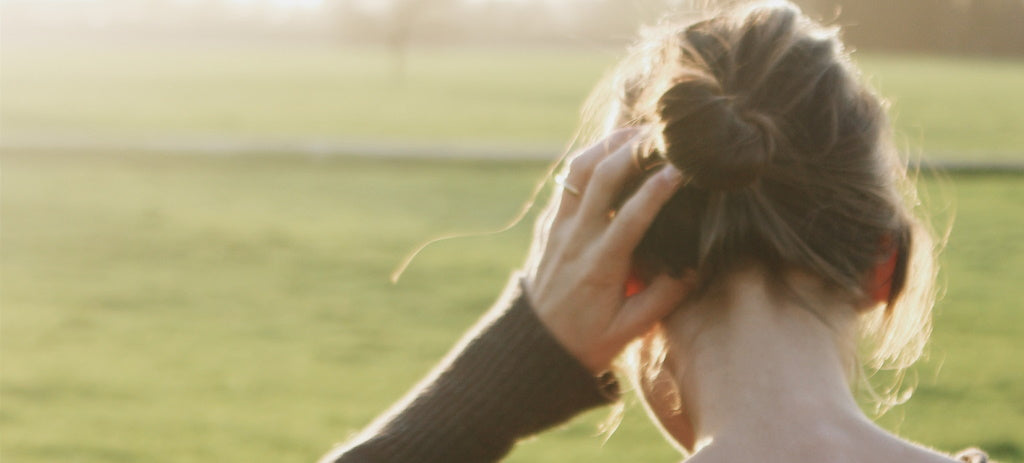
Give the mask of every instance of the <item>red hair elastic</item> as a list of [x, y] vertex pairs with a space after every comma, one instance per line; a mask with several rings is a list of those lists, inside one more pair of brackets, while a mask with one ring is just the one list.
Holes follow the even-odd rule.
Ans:
[[886, 261], [878, 265], [874, 270], [871, 285], [871, 295], [873, 301], [880, 302], [889, 302], [891, 296], [893, 279], [897, 263], [899, 257], [899, 253], [897, 249], [893, 249]]
[[647, 284], [639, 275], [638, 269], [634, 266], [631, 270], [625, 284], [625, 296], [630, 297], [643, 291], [647, 286]]

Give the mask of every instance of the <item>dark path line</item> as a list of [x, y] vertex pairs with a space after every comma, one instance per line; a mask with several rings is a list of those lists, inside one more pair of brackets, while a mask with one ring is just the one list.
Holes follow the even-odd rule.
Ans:
[[[513, 145], [507, 143], [459, 142], [414, 142], [379, 139], [254, 139], [213, 136], [138, 138], [104, 138], [89, 136], [70, 136], [62, 134], [53, 136], [0, 136], [0, 150], [73, 151], [77, 150], [125, 152], [130, 151], [211, 155], [235, 155], [279, 153], [318, 157], [353, 156], [395, 158], [474, 160], [553, 160], [559, 157], [565, 148], [542, 143]], [[995, 173], [1024, 174], [1024, 151], [1015, 156], [996, 152], [997, 157], [1014, 160], [984, 161], [986, 153], [964, 153], [943, 152], [940, 159], [922, 161], [911, 166], [926, 172], [943, 172], [973, 174], [991, 174]], [[976, 159], [980, 160], [952, 160], [947, 158]]]

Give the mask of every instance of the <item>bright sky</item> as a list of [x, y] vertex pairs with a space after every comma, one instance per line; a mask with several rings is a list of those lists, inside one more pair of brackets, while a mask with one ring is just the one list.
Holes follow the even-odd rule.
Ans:
[[[231, 2], [241, 4], [263, 3], [272, 5], [276, 7], [285, 8], [315, 8], [321, 6], [325, 0], [230, 0]], [[390, 0], [359, 0], [366, 6], [386, 8]], [[465, 0], [471, 3], [489, 1], [495, 0]], [[520, 0], [497, 0], [504, 2], [516, 2]], [[181, 1], [189, 1], [187, 0], [178, 0]]]
[[[262, 4], [284, 9], [314, 9], [323, 5], [325, 0], [228, 0], [228, 2], [241, 5], [251, 5]], [[356, 0], [365, 6], [372, 7], [386, 8], [392, 0]], [[201, 3], [205, 0], [171, 0], [177, 3], [188, 4], [194, 4]], [[509, 2], [517, 2], [521, 0], [464, 0], [471, 3], [490, 1]], [[56, 0], [72, 3], [88, 3], [95, 0]], [[0, 0], [1, 4], [5, 0]]]
[[288, 8], [309, 9], [317, 8], [323, 4], [323, 0], [230, 0], [232, 3], [243, 4], [261, 3], [271, 5], [275, 7], [284, 9]]
[[[312, 11], [324, 6], [328, 0], [221, 0], [244, 9], [252, 7], [264, 10], [273, 10], [284, 12]], [[358, 5], [368, 10], [384, 11], [396, 0], [354, 0]], [[208, 0], [162, 0], [170, 3], [174, 3], [185, 6], [202, 6]], [[77, 4], [104, 3], [98, 0], [48, 0], [40, 3], [62, 3]], [[523, 0], [461, 0], [468, 3], [498, 2], [509, 3], [515, 3]], [[0, 4], [4, 3], [17, 4], [30, 4], [35, 0], [0, 0]], [[561, 0], [549, 0], [557, 4]]]

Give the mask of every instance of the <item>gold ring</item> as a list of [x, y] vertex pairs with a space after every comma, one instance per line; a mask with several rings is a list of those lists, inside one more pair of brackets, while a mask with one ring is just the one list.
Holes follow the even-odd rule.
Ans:
[[576, 187], [568, 183], [567, 180], [566, 175], [559, 175], [555, 177], [555, 183], [559, 185], [562, 189], [571, 194], [575, 196], [581, 196], [580, 190]]

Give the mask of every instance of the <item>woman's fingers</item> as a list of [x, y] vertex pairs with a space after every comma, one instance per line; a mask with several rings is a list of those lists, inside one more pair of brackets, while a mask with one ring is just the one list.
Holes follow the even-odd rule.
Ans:
[[609, 155], [631, 140], [637, 134], [638, 128], [625, 128], [616, 130], [598, 142], [584, 150], [570, 160], [567, 172], [559, 176], [559, 181], [562, 185], [562, 191], [559, 199], [558, 218], [573, 214], [577, 210], [584, 191], [588, 188], [588, 184], [596, 167]]
[[646, 180], [633, 196], [629, 198], [616, 214], [614, 219], [610, 225], [605, 241], [611, 258], [624, 259], [630, 256], [663, 206], [672, 196], [678, 188], [682, 179], [682, 174], [677, 168], [671, 165], [666, 166]]
[[681, 304], [693, 286], [693, 279], [688, 277], [674, 278], [666, 274], [659, 274], [646, 289], [627, 299], [616, 319], [615, 325], [622, 338], [630, 340], [646, 332], [653, 324], [667, 316], [677, 307]]
[[657, 277], [647, 289], [631, 297], [623, 297], [633, 251], [661, 207], [675, 191], [681, 176], [673, 166], [651, 176], [609, 221], [613, 203], [627, 185], [642, 175], [631, 157], [640, 137], [638, 128], [615, 131], [600, 142], [583, 151], [573, 159], [561, 181], [564, 190], [557, 196], [538, 224], [526, 282], [531, 301], [540, 319], [560, 341], [589, 368], [598, 373], [634, 337], [642, 333], [681, 302], [689, 285], [666, 276]]
[[633, 139], [640, 130], [636, 128], [622, 128], [614, 131], [584, 150], [570, 161], [570, 168], [566, 178], [575, 185], [582, 187], [588, 183], [595, 167], [605, 158]]
[[636, 136], [607, 157], [595, 168], [587, 188], [587, 193], [582, 201], [580, 214], [583, 222], [588, 225], [601, 224], [606, 224], [615, 198], [620, 194], [627, 183], [642, 173], [633, 165], [632, 152], [639, 140]]

